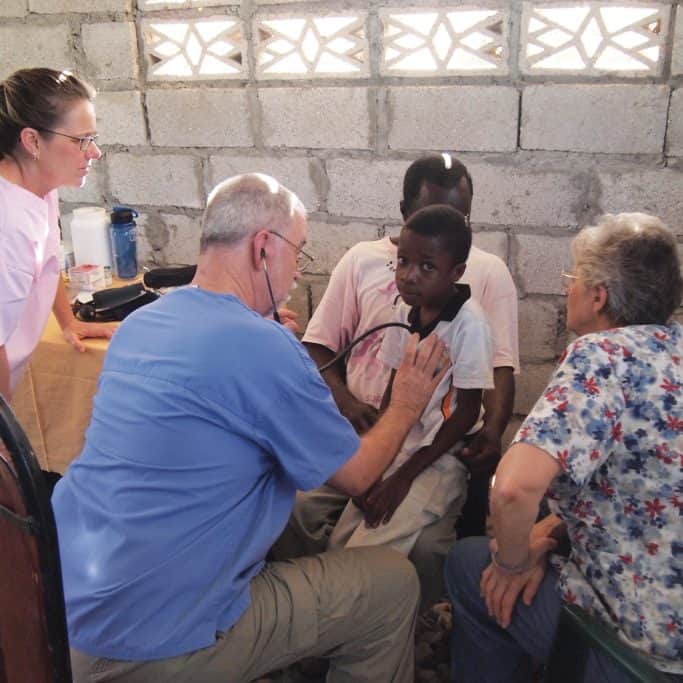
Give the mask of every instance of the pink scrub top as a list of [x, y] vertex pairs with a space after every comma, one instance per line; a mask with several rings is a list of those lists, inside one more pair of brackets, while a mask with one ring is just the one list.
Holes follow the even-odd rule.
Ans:
[[29, 359], [39, 340], [52, 308], [60, 275], [59, 256], [58, 197], [56, 189], [42, 199], [25, 189], [8, 181], [0, 175], [0, 344], [5, 346], [9, 364], [10, 378], [10, 395], [14, 392]]

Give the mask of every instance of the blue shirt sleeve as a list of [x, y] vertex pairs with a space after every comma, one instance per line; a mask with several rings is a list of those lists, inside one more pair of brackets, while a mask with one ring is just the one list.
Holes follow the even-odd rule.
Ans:
[[284, 335], [286, 343], [278, 345], [278, 371], [276, 390], [259, 415], [257, 426], [262, 444], [275, 458], [286, 475], [299, 489], [306, 490], [319, 486], [329, 479], [358, 449], [360, 440], [352, 426], [339, 412], [328, 387], [321, 377], [309, 355], [291, 333], [278, 326], [280, 334]]

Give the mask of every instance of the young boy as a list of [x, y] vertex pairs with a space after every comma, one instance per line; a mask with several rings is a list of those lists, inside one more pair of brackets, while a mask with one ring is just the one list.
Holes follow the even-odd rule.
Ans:
[[[396, 321], [408, 324], [422, 339], [434, 330], [446, 344], [452, 367], [435, 391], [419, 422], [412, 428], [396, 458], [380, 480], [362, 497], [348, 503], [330, 536], [329, 547], [372, 545], [389, 545], [407, 555], [411, 550], [421, 529], [441, 517], [457, 497], [464, 504], [467, 482], [467, 467], [456, 457], [466, 436], [477, 431], [482, 425], [482, 390], [493, 388], [493, 366], [491, 333], [485, 316], [478, 304], [470, 299], [469, 286], [455, 284], [463, 275], [472, 240], [471, 231], [463, 215], [448, 205], [434, 205], [419, 210], [409, 218], [400, 234], [397, 253], [396, 282], [401, 299], [396, 305]], [[388, 329], [379, 353], [380, 359], [394, 369], [383, 402], [389, 402], [394, 372], [399, 365], [409, 333], [405, 329], [394, 327]]]

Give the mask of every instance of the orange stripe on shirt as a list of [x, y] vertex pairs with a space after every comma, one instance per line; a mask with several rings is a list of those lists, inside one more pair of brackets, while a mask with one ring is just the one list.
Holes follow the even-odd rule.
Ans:
[[453, 386], [453, 378], [451, 374], [449, 387], [441, 403], [441, 410], [444, 420], [446, 420], [451, 416], [452, 412], [452, 403], [451, 399], [454, 395], [455, 389]]

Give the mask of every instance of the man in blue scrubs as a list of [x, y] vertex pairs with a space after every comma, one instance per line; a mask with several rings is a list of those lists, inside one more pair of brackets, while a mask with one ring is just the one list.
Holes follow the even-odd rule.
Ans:
[[362, 440], [340, 413], [306, 351], [289, 331], [266, 317], [285, 299], [301, 268], [307, 231], [305, 210], [295, 195], [268, 176], [252, 174], [224, 180], [211, 194], [202, 221], [201, 253], [194, 282], [133, 313], [118, 329], [106, 355], [84, 448], [54, 492], [53, 502], [58, 530], [75, 681], [155, 682], [160, 681], [217, 682], [248, 681], [305, 656], [329, 656], [329, 682], [413, 681], [413, 629], [419, 589], [412, 565], [389, 549], [371, 548], [336, 551], [286, 562], [265, 562], [266, 553], [288, 520], [297, 489], [311, 489], [327, 481], [350, 495], [361, 495], [386, 469], [440, 379], [441, 343], [432, 338], [418, 348], [414, 339], [397, 374], [390, 406]]

